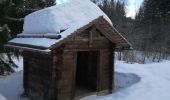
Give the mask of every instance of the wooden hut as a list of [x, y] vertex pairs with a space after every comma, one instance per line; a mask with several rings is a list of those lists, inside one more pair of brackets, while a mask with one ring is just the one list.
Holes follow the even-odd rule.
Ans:
[[[111, 22], [108, 18], [96, 5], [89, 1], [83, 2], [74, 0], [76, 1], [61, 5], [41, 10], [29, 15], [25, 18], [24, 27], [23, 33], [19, 34], [16, 38], [8, 42], [7, 47], [18, 48], [23, 50], [24, 66], [24, 72], [23, 85], [25, 94], [34, 100], [73, 100], [80, 97], [93, 93], [97, 93], [98, 95], [107, 93], [111, 93], [114, 88], [114, 50], [120, 48], [130, 48], [130, 45], [122, 35], [113, 27]], [[60, 31], [50, 31], [54, 29], [47, 29], [47, 32], [41, 33], [42, 30], [49, 27], [49, 24], [45, 26], [41, 25], [44, 23], [38, 21], [43, 15], [46, 16], [50, 15], [48, 19], [40, 20], [46, 22], [46, 24], [51, 20], [50, 13], [55, 11], [59, 15], [52, 15], [55, 16], [54, 25]], [[81, 18], [77, 19], [77, 15], [81, 14]], [[71, 21], [71, 25], [70, 22], [68, 16], [72, 16]], [[63, 28], [57, 26], [63, 26], [68, 26]], [[85, 12], [84, 8], [88, 8]], [[60, 25], [60, 17], [62, 22]], [[76, 7], [75, 4], [80, 4]], [[67, 11], [68, 10], [67, 14], [63, 11]], [[36, 19], [36, 22], [32, 21]], [[71, 8], [71, 12], [69, 12]], [[89, 14], [94, 13], [96, 14]], [[42, 14], [42, 16], [39, 15]], [[40, 28], [40, 30], [37, 29]]]

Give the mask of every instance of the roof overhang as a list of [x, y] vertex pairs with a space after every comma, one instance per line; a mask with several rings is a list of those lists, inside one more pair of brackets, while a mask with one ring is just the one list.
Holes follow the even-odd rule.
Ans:
[[[25, 50], [34, 51], [45, 52], [49, 53], [52, 50], [58, 47], [70, 39], [70, 37], [74, 37], [76, 35], [73, 33], [81, 32], [90, 27], [94, 25], [95, 25], [98, 30], [110, 41], [115, 45], [114, 49], [120, 50], [124, 49], [128, 50], [132, 49], [132, 47], [130, 43], [112, 26], [111, 26], [109, 22], [102, 17], [104, 16], [100, 16], [100, 17], [94, 20], [87, 24], [78, 26], [78, 30], [77, 27], [73, 28], [69, 28], [63, 32], [61, 34], [60, 32], [61, 38], [57, 39], [53, 39], [45, 37], [44, 37], [45, 35], [42, 37], [36, 35], [34, 36], [32, 35], [31, 37], [30, 35], [28, 36], [20, 35], [16, 38], [8, 42], [9, 43], [5, 46], [8, 47], [15, 48]], [[100, 22], [103, 22], [105, 24], [103, 28], [103, 25], [100, 25]]]
[[[67, 41], [69, 41], [70, 36], [71, 37], [73, 37], [76, 35], [73, 33], [79, 33], [92, 26], [96, 26], [96, 27], [108, 40], [112, 42], [115, 46], [114, 48], [116, 49], [120, 49], [129, 50], [133, 49], [131, 44], [115, 29], [105, 18], [102, 17], [104, 16], [101, 16], [96, 19], [92, 21], [86, 25], [83, 25], [85, 26], [78, 28], [80, 29], [76, 29], [76, 31], [74, 31], [68, 36], [66, 38], [51, 46], [50, 49], [54, 49], [56, 48]], [[106, 27], [101, 27], [104, 25], [99, 25], [101, 24], [99, 23], [103, 21], [105, 23]], [[67, 31], [70, 29], [66, 30]]]
[[16, 45], [11, 44], [7, 44], [6, 43], [5, 48], [11, 48], [18, 49], [26, 51], [30, 51], [37, 52], [45, 54], [50, 54], [51, 52], [51, 50], [47, 49], [45, 50], [33, 48], [28, 47], [24, 46], [26, 47], [22, 46], [21, 46], [14, 44]]

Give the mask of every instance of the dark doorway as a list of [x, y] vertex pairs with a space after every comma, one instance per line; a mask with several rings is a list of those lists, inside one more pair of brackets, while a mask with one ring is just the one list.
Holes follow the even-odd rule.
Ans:
[[77, 58], [76, 75], [76, 96], [80, 96], [88, 94], [96, 91], [97, 89], [97, 79], [99, 60], [99, 52], [97, 51], [79, 51], [81, 52], [77, 52]]

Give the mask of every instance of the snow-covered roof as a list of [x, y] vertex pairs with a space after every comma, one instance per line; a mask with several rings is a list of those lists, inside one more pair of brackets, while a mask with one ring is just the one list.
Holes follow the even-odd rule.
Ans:
[[71, 0], [68, 2], [63, 4], [57, 5], [47, 8], [34, 12], [26, 16], [24, 21], [23, 32], [17, 36], [18, 37], [10, 41], [9, 42], [10, 46], [12, 44], [16, 44], [20, 46], [26, 45], [35, 47], [35, 46], [39, 47], [48, 48], [48, 49], [54, 45], [55, 44], [66, 38], [70, 35], [78, 30], [84, 26], [85, 26], [91, 23], [100, 18], [101, 18], [107, 21], [108, 24], [113, 28], [112, 23], [105, 13], [96, 5], [92, 2], [89, 0], [82, 0], [84, 1], [78, 0]]
[[80, 22], [90, 22], [95, 19], [99, 17], [99, 16], [103, 16], [110, 24], [112, 24], [110, 20], [102, 10], [96, 5], [89, 0], [71, 0], [66, 3], [54, 6], [40, 10], [30, 14], [29, 15], [25, 17], [23, 31], [24, 34], [30, 34], [34, 33], [38, 34], [47, 33], [53, 33], [55, 34], [67, 29]]
[[26, 45], [24, 44], [29, 45], [35, 44], [33, 45], [38, 46], [43, 48], [47, 48], [56, 43], [56, 39], [41, 38], [40, 38], [15, 38], [9, 42], [18, 44], [22, 45]]

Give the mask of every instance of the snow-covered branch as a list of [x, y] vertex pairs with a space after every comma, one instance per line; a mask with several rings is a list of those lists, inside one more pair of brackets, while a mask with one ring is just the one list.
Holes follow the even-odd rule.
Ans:
[[10, 21], [18, 21], [19, 22], [24, 21], [24, 18], [14, 18], [7, 16], [5, 18]]
[[36, 9], [26, 8], [25, 11], [28, 12], [33, 12], [36, 11], [41, 9]]
[[11, 31], [6, 23], [3, 27], [0, 27], [0, 32], [3, 32], [5, 29], [8, 33], [9, 32]]

